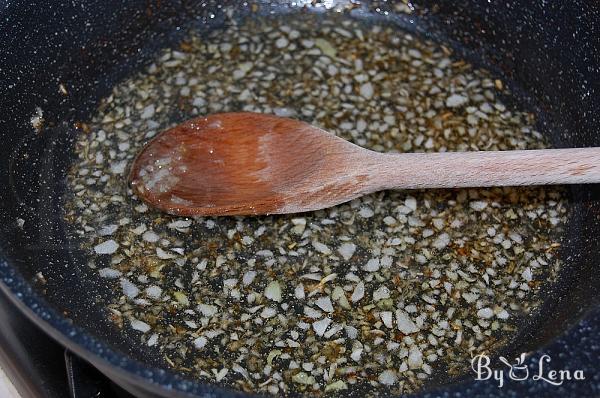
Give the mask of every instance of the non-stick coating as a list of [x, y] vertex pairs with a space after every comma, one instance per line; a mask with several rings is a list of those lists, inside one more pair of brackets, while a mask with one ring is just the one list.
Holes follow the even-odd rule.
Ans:
[[[113, 85], [148, 62], [157, 50], [176, 40], [183, 30], [178, 28], [191, 22], [209, 29], [224, 23], [223, 6], [240, 2], [130, 1], [89, 0], [75, 3], [58, 0], [35, 5], [25, 1], [7, 1], [0, 12], [0, 241], [0, 267], [1, 287], [11, 294], [17, 304], [60, 341], [139, 394], [154, 390], [158, 397], [176, 391], [200, 394], [212, 392], [231, 396], [235, 393], [184, 379], [164, 369], [161, 359], [132, 339], [114, 331], [101, 304], [110, 297], [111, 290], [95, 276], [85, 271], [86, 254], [65, 238], [68, 227], [61, 218], [66, 169], [71, 159], [72, 125], [61, 122], [87, 119], [100, 98], [108, 94]], [[599, 92], [600, 78], [600, 15], [593, 1], [553, 2], [490, 2], [449, 0], [440, 2], [424, 1], [416, 3], [417, 13], [411, 16], [393, 16], [389, 2], [363, 4], [351, 12], [354, 17], [368, 14], [459, 48], [468, 57], [490, 68], [523, 92], [520, 101], [544, 116], [538, 127], [557, 146], [600, 146]], [[508, 354], [538, 349], [575, 322], [589, 310], [599, 306], [600, 274], [596, 269], [600, 248], [600, 191], [596, 185], [571, 189], [572, 212], [561, 253], [566, 263], [559, 284], [549, 293], [543, 306], [508, 349]], [[34, 133], [29, 122], [37, 106], [43, 108], [47, 128], [40, 134]], [[260, 13], [296, 11], [298, 7], [281, 2], [259, 3]], [[563, 385], [591, 395], [599, 382]], [[316, 1], [313, 9], [323, 11], [332, 4], [343, 4], [347, 2]], [[600, 335], [598, 315], [585, 326]], [[486, 383], [461, 386], [483, 394]], [[48, 283], [41, 284], [35, 275], [41, 270]], [[598, 374], [599, 363], [581, 361], [581, 366], [595, 366]], [[61, 82], [67, 88], [68, 96], [58, 92]], [[23, 229], [18, 228], [17, 217], [25, 220]], [[250, 4], [237, 6], [250, 13]], [[526, 382], [514, 388], [529, 388]]]

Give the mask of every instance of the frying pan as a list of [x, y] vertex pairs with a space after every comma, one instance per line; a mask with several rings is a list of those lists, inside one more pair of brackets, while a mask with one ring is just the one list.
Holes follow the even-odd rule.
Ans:
[[[86, 0], [78, 2], [49, 0], [44, 3], [4, 0], [0, 8], [0, 234], [0, 286], [16, 306], [52, 337], [137, 396], [239, 396], [243, 394], [171, 372], [161, 358], [137, 341], [115, 331], [102, 308], [111, 293], [109, 288], [83, 267], [87, 254], [66, 238], [68, 229], [61, 215], [66, 171], [72, 159], [72, 131], [61, 122], [86, 120], [114, 84], [148, 64], [157, 51], [178, 41], [185, 25], [192, 23], [208, 31], [224, 24], [224, 8], [237, 7], [249, 15], [254, 7], [245, 2], [221, 1]], [[411, 15], [394, 14], [392, 2], [354, 2], [350, 17], [379, 19], [450, 46], [475, 64], [486, 67], [509, 82], [521, 105], [543, 116], [536, 127], [557, 147], [600, 146], [600, 8], [595, 1], [544, 2], [492, 1], [421, 1], [409, 5], [417, 10]], [[545, 396], [567, 395], [590, 396], [599, 394], [600, 319], [599, 312], [600, 274], [598, 260], [600, 253], [600, 194], [599, 186], [574, 186], [568, 192], [571, 210], [560, 254], [565, 263], [557, 282], [542, 293], [545, 300], [540, 310], [531, 316], [504, 352], [515, 357], [520, 352], [548, 353], [557, 368], [585, 369], [587, 381], [565, 383], [562, 387], [524, 382], [499, 389], [493, 384], [470, 379], [441, 381], [437, 389], [420, 393], [431, 396], [467, 393], [471, 396], [541, 394]], [[328, 8], [350, 4], [346, 1], [255, 1], [259, 13], [326, 12]], [[33, 132], [29, 121], [39, 105], [44, 111], [46, 128], [39, 134]], [[66, 95], [59, 90], [60, 83], [68, 90]], [[36, 274], [41, 271], [45, 278], [44, 284]]]

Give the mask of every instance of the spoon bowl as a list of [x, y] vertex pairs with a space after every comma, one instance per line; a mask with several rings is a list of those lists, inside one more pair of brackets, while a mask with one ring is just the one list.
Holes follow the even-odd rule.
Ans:
[[[226, 113], [190, 120], [160, 134], [146, 145], [136, 158], [130, 173], [130, 179], [137, 195], [160, 210], [179, 215], [224, 215], [289, 213], [313, 210], [353, 199], [365, 193], [358, 188], [367, 176], [352, 167], [353, 161], [359, 160], [355, 145], [304, 122], [258, 113]], [[332, 158], [337, 159], [337, 167], [334, 171], [327, 165]]]

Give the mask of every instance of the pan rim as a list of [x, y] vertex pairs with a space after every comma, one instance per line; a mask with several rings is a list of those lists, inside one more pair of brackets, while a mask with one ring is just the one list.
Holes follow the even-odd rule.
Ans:
[[[37, 325], [62, 344], [98, 367], [107, 366], [108, 371], [119, 371], [131, 378], [136, 378], [137, 385], [148, 388], [149, 383], [167, 393], [180, 393], [184, 396], [193, 396], [193, 394], [213, 394], [221, 396], [237, 396], [235, 391], [187, 379], [165, 369], [153, 368], [111, 348], [102, 340], [94, 337], [83, 329], [72, 324], [57, 311], [53, 309], [50, 303], [31, 286], [20, 274], [17, 266], [4, 257], [0, 248], [0, 289], [7, 294], [16, 307]], [[578, 341], [573, 332], [584, 327], [592, 328], [596, 334], [600, 335], [600, 318], [594, 318], [596, 323], [588, 321], [600, 312], [600, 305], [596, 305], [581, 315], [579, 319], [550, 341], [549, 346], [554, 347], [554, 343], [567, 337], [575, 346]], [[454, 385], [464, 388], [474, 387], [471, 391], [479, 391], [476, 381], [467, 382], [444, 386], [441, 390], [446, 391], [452, 390]], [[552, 351], [544, 345], [534, 353], [543, 352], [557, 357], [562, 351]], [[161, 378], [156, 377], [157, 373], [150, 375], [146, 372], [153, 369], [160, 369]], [[436, 390], [429, 390], [416, 394], [417, 396], [433, 394]], [[167, 381], [172, 388], [165, 388], [164, 384], [160, 383], [159, 379]], [[135, 365], [135, 369], [126, 368], [128, 364]], [[549, 389], [545, 391], [556, 394], [556, 390]], [[93, 350], [99, 347], [103, 350], [99, 353]], [[250, 396], [243, 392], [240, 396]], [[74, 336], [80, 340], [74, 342]]]

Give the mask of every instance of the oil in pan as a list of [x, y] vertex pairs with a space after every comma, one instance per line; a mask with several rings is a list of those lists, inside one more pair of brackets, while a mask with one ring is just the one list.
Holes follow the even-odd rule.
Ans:
[[285, 19], [269, 18], [229, 23], [227, 27], [204, 35], [192, 29], [178, 47], [163, 51], [147, 69], [116, 85], [76, 141], [77, 159], [69, 174], [65, 216], [73, 225], [73, 233], [96, 258], [89, 264], [115, 291], [115, 300], [107, 306], [117, 329], [157, 351], [172, 368], [193, 377], [245, 391], [287, 395], [381, 395], [412, 392], [464, 374], [474, 353], [498, 351], [512, 339], [521, 321], [540, 305], [539, 289], [562, 266], [556, 252], [568, 209], [560, 189], [554, 187], [382, 192], [314, 213], [259, 217], [187, 218], [169, 216], [153, 210], [133, 196], [125, 176], [137, 151], [158, 132], [191, 117], [219, 112], [246, 111], [269, 113], [305, 120], [366, 148], [384, 152], [405, 152], [534, 149], [548, 145], [533, 127], [534, 115], [502, 103], [510, 94], [503, 81], [455, 56], [450, 49], [396, 28], [327, 15], [288, 15]]

